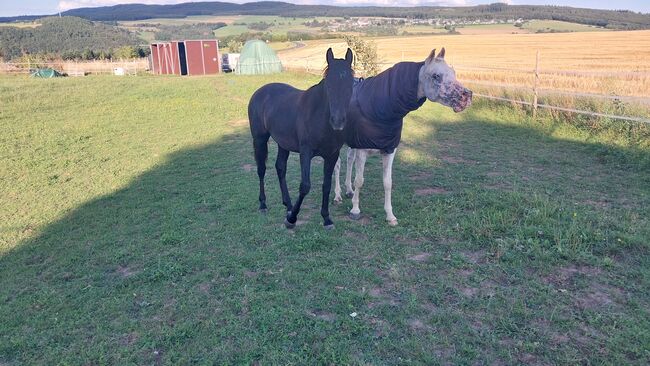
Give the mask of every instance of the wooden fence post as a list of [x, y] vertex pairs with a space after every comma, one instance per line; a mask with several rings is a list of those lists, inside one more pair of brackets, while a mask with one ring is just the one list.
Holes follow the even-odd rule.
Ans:
[[535, 77], [534, 86], [533, 93], [534, 91], [533, 106], [533, 118], [536, 118], [538, 106], [538, 92], [540, 76], [539, 75], [539, 68], [540, 54], [539, 49], [536, 53], [536, 60], [534, 76]]

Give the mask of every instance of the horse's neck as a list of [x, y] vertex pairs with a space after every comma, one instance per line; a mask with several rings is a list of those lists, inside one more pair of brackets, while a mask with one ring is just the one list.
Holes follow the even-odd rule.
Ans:
[[306, 102], [312, 101], [312, 106], [319, 106], [318, 110], [322, 109], [325, 110], [329, 119], [329, 107], [328, 96], [326, 91], [325, 84], [324, 80], [321, 80], [318, 84], [314, 85], [303, 92], [303, 100], [308, 101]]
[[397, 116], [403, 117], [410, 112], [417, 109], [422, 105], [418, 102], [422, 99], [419, 92], [420, 85], [419, 80], [419, 76], [421, 67], [414, 63], [400, 65], [400, 70], [392, 70], [393, 75], [389, 75], [392, 79], [389, 86], [392, 90], [392, 94], [387, 107]]

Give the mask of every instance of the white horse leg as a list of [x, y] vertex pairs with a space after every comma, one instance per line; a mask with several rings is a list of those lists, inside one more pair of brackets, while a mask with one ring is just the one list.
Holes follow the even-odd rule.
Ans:
[[347, 155], [346, 172], [345, 182], [346, 192], [346, 197], [350, 198], [353, 196], [352, 179], [352, 171], [356, 156], [357, 149], [353, 149], [348, 147]]
[[389, 225], [395, 226], [399, 223], [394, 215], [393, 215], [391, 199], [392, 183], [392, 166], [395, 154], [394, 150], [392, 154], [382, 154], [383, 174], [383, 182], [385, 194], [385, 199], [384, 206], [386, 214], [386, 219]]
[[360, 218], [359, 200], [360, 190], [364, 182], [364, 172], [367, 155], [367, 150], [361, 149], [357, 149], [355, 155], [356, 173], [354, 182], [355, 188], [353, 193], [352, 202], [353, 206], [350, 212], [350, 217], [356, 220]]
[[337, 203], [341, 203], [342, 201], [340, 182], [340, 169], [341, 161], [340, 157], [339, 157], [334, 168], [334, 177], [335, 181], [334, 186], [335, 193], [334, 202]]

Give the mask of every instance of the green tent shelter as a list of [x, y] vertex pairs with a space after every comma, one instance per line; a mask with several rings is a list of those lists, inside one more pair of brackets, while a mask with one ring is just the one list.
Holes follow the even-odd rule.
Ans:
[[31, 75], [32, 77], [43, 78], [51, 78], [64, 76], [62, 74], [55, 70], [50, 68], [42, 68], [40, 69], [36, 69], [31, 71]]
[[252, 40], [247, 42], [242, 49], [238, 63], [235, 71], [238, 74], [252, 75], [282, 72], [282, 65], [275, 51], [269, 47], [266, 43], [260, 40]]

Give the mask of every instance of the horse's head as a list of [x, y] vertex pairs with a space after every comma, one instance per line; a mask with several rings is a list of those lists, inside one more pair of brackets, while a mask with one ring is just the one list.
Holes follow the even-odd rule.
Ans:
[[430, 101], [439, 103], [452, 108], [456, 112], [460, 112], [467, 108], [471, 103], [472, 99], [472, 92], [457, 81], [455, 71], [444, 61], [445, 51], [443, 47], [439, 54], [435, 56], [435, 48], [429, 55], [420, 71], [419, 78], [419, 92], [422, 96], [426, 96]]
[[335, 59], [331, 47], [326, 53], [327, 67], [324, 77], [327, 97], [329, 103], [330, 119], [329, 123], [334, 130], [341, 130], [346, 126], [347, 111], [352, 94], [353, 82], [353, 75], [352, 64], [353, 56], [350, 48], [347, 49], [345, 59]]

